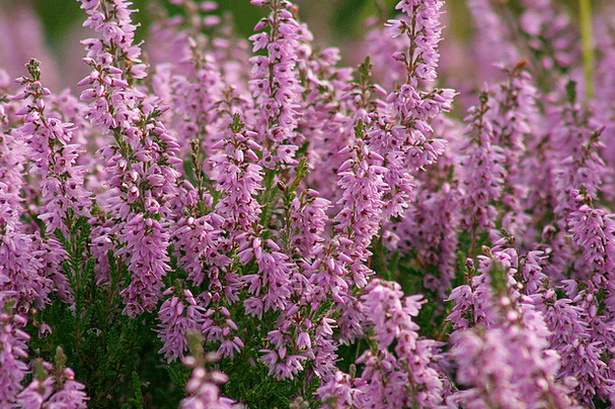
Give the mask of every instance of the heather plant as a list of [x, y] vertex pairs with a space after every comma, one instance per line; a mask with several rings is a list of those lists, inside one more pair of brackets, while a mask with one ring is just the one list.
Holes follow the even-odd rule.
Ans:
[[[89, 73], [71, 90], [56, 92], [46, 82], [47, 67], [33, 56], [18, 75], [0, 70], [0, 408], [290, 408], [294, 409], [433, 408], [606, 408], [615, 406], [615, 239], [613, 150], [615, 9], [579, 0], [579, 16], [566, 4], [552, 0], [517, 1], [467, 0], [468, 12], [476, 25], [463, 60], [440, 58], [447, 7], [444, 0], [401, 0], [368, 22], [365, 35], [348, 49], [318, 46], [296, 3], [288, 0], [252, 0], [248, 6], [263, 16], [247, 39], [213, 1], [161, 0], [151, 12], [149, 33], [139, 32], [131, 2], [123, 0], [78, 0], [90, 38], [83, 40], [83, 62]], [[465, 65], [476, 75], [473, 84], [438, 75]], [[1, 66], [14, 71], [15, 59], [0, 44]]]

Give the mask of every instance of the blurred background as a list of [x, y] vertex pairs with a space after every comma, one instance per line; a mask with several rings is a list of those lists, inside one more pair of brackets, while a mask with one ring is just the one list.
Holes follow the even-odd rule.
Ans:
[[[74, 85], [75, 81], [87, 74], [87, 70], [81, 63], [83, 49], [79, 41], [92, 36], [92, 32], [81, 27], [85, 15], [76, 0], [0, 0], [0, 66], [8, 71], [11, 77], [22, 75], [24, 71], [23, 64], [34, 55], [43, 62], [43, 73], [47, 72], [47, 77], [42, 79], [55, 91]], [[316, 46], [336, 46], [342, 48], [342, 54], [366, 32], [364, 23], [371, 15], [387, 19], [395, 14], [394, 8], [399, 0], [297, 0], [301, 20], [307, 22], [314, 35]], [[457, 54], [464, 53], [463, 45], [472, 36], [473, 24], [466, 6], [466, 0], [447, 0], [446, 7], [444, 41], [442, 45], [442, 57], [446, 60], [446, 52]], [[231, 12], [238, 33], [246, 38], [253, 33], [253, 27], [264, 14], [265, 9], [252, 6], [248, 0], [218, 0], [220, 14]], [[134, 7], [141, 10], [132, 16], [140, 25], [137, 34], [138, 39], [145, 39], [150, 25], [154, 6], [162, 4], [171, 14], [180, 11], [163, 0], [133, 0]], [[577, 14], [578, 0], [552, 0], [570, 7], [573, 16]], [[591, 0], [596, 7], [614, 0]], [[517, 0], [493, 0], [499, 2], [505, 2], [515, 8]], [[346, 60], [344, 64], [356, 64], [356, 61]], [[53, 68], [45, 70], [45, 65]]]

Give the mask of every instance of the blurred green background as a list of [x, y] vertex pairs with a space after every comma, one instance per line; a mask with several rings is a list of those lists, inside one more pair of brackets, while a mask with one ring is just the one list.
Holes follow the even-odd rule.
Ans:
[[[359, 34], [364, 20], [371, 15], [393, 14], [395, 4], [400, 0], [297, 0], [301, 18], [309, 24], [318, 41], [336, 44]], [[76, 0], [0, 0], [0, 6], [11, 8], [19, 4], [30, 3], [41, 20], [50, 46], [61, 44], [66, 36], [83, 20], [84, 16]], [[232, 12], [238, 31], [245, 36], [249, 36], [255, 23], [263, 16], [263, 9], [252, 6], [248, 0], [218, 0], [221, 13], [228, 11]], [[466, 35], [471, 31], [470, 22], [465, 4], [466, 0], [447, 0], [447, 8], [450, 15], [449, 29], [454, 29], [453, 36]], [[149, 26], [148, 10], [150, 5], [159, 0], [133, 0], [134, 6], [142, 11], [134, 17], [142, 25], [139, 35], [143, 38], [143, 31]], [[578, 0], [556, 0], [556, 2], [566, 4], [573, 9], [577, 7]], [[496, 0], [514, 4], [519, 0]], [[606, 0], [595, 0], [591, 3], [598, 5]], [[172, 11], [172, 6], [166, 6]]]
[[[81, 62], [83, 48], [79, 41], [92, 35], [91, 31], [80, 27], [86, 16], [76, 0], [0, 0], [0, 66], [8, 70], [11, 76], [23, 75], [23, 63], [33, 56], [43, 60], [43, 79], [55, 91], [67, 86], [71, 87], [89, 71]], [[343, 50], [342, 55], [352, 54], [353, 41], [365, 34], [364, 21], [372, 15], [384, 19], [391, 18], [395, 13], [394, 7], [400, 0], [294, 0], [299, 7], [300, 20], [307, 22], [315, 37], [316, 47], [337, 46]], [[463, 56], [465, 51], [459, 46], [473, 35], [473, 23], [466, 6], [466, 0], [448, 0], [445, 4], [446, 9], [443, 51], [447, 43], [453, 45], [447, 49]], [[252, 34], [254, 25], [265, 15], [266, 9], [253, 6], [249, 0], [218, 0], [220, 14], [231, 12], [238, 34], [246, 38]], [[141, 10], [133, 15], [134, 20], [141, 25], [136, 34], [139, 41], [146, 37], [154, 6], [162, 4], [172, 14], [180, 12], [180, 8], [170, 5], [168, 0], [133, 0], [135, 8]], [[40, 26], [21, 29], [24, 9], [34, 10], [35, 16], [40, 22]], [[551, 0], [571, 9], [573, 17], [577, 15], [578, 0]], [[514, 10], [518, 8], [519, 0], [491, 0], [506, 3]], [[591, 0], [596, 9], [615, 0]], [[36, 38], [42, 32], [44, 45]], [[344, 63], [354, 65], [358, 61], [344, 61]]]

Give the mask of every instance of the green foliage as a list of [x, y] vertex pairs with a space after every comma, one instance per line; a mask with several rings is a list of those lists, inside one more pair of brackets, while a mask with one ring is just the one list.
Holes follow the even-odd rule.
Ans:
[[132, 379], [134, 394], [134, 398], [130, 399], [130, 401], [134, 406], [137, 409], [143, 409], [143, 398], [141, 388], [141, 382], [138, 375], [134, 370], [132, 373]]
[[576, 103], [577, 99], [577, 85], [576, 81], [572, 80], [571, 80], [567, 82], [565, 87], [566, 91], [566, 95], [570, 104], [573, 105]]
[[[262, 356], [260, 350], [267, 347], [264, 341], [269, 330], [276, 327], [277, 313], [270, 312], [263, 314], [263, 319], [259, 322], [252, 320], [246, 320], [237, 324], [244, 329], [243, 333], [248, 335], [244, 341], [245, 347], [231, 360], [227, 359], [212, 365], [212, 369], [218, 369], [229, 376], [229, 381], [221, 387], [222, 394], [225, 396], [245, 404], [250, 408], [260, 409], [287, 408], [295, 398], [302, 397], [313, 402], [312, 396], [318, 385], [318, 380], [315, 376], [309, 381], [306, 376], [309, 371], [300, 372], [294, 380], [278, 380], [273, 376], [269, 375], [269, 368], [258, 359]], [[243, 317], [243, 307], [240, 302], [228, 307], [233, 317]], [[177, 380], [187, 379], [178, 368], [172, 370]], [[212, 344], [205, 344], [205, 350], [216, 351], [219, 346]]]
[[443, 302], [432, 302], [440, 299], [433, 292], [425, 288], [424, 283], [425, 276], [430, 274], [437, 278], [440, 274], [438, 266], [421, 263], [417, 257], [416, 252], [412, 251], [401, 257], [399, 251], [391, 252], [382, 242], [383, 238], [379, 237], [373, 241], [370, 250], [373, 254], [370, 260], [370, 266], [379, 277], [391, 281], [399, 282], [405, 295], [424, 294], [429, 301], [422, 306], [419, 315], [414, 321], [420, 326], [420, 335], [427, 337], [442, 340], [448, 326], [444, 319], [448, 314], [447, 304]]
[[130, 277], [125, 265], [118, 263], [110, 251], [109, 258], [111, 280], [103, 285], [98, 285], [93, 258], [89, 252], [90, 225], [85, 217], [75, 220], [70, 214], [66, 223], [72, 227], [66, 237], [59, 231], [54, 232], [67, 254], [61, 268], [71, 284], [73, 302], [60, 301], [52, 302], [45, 310], [38, 312], [30, 322], [30, 333], [36, 333], [43, 323], [51, 324], [55, 331], [43, 338], [34, 337], [31, 341], [31, 347], [38, 356], [50, 362], [55, 355], [56, 365], [69, 366], [75, 370], [77, 378], [86, 385], [90, 408], [117, 408], [122, 406], [121, 397], [135, 396], [130, 400], [132, 407], [140, 409], [155, 408], [174, 408], [183, 395], [183, 384], [178, 388], [161, 364], [158, 350], [161, 346], [154, 331], [142, 329], [156, 327], [155, 314], [146, 314], [138, 321], [121, 314], [121, 283]]
[[[229, 368], [221, 367], [223, 371], [229, 375], [229, 381], [222, 389], [224, 395], [237, 400], [245, 404], [250, 408], [259, 409], [288, 408], [292, 401], [299, 395], [309, 399], [315, 387], [306, 386], [304, 376], [294, 380], [283, 380], [279, 381], [268, 375], [268, 369], [265, 364], [257, 361], [251, 366], [243, 355], [240, 359], [236, 359], [234, 364]], [[250, 358], [256, 359], [258, 355], [256, 350], [250, 354]]]
[[166, 367], [169, 376], [172, 382], [177, 386], [183, 387], [189, 381], [191, 373], [191, 369], [187, 368], [183, 363], [179, 361], [168, 363]]

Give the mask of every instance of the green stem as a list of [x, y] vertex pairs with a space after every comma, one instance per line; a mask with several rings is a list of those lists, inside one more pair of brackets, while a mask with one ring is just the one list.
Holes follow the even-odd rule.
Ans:
[[588, 100], [592, 99], [594, 95], [593, 76], [593, 50], [592, 45], [593, 41], [592, 24], [591, 0], [579, 0], [581, 33], [583, 50], [583, 56], [585, 77], [586, 89], [586, 99]]

